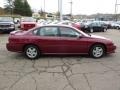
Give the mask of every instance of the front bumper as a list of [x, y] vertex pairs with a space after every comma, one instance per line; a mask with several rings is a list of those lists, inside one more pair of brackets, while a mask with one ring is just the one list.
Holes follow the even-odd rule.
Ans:
[[115, 53], [116, 47], [117, 49], [116, 45], [111, 45], [113, 46], [109, 46], [107, 47], [107, 51], [108, 55], [110, 53]]
[[16, 29], [14, 28], [9, 28], [1, 29], [0, 27], [0, 31], [1, 33], [14, 31]]

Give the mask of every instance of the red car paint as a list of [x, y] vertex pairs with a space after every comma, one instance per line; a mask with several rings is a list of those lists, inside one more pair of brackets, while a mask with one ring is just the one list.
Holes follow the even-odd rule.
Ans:
[[[106, 49], [106, 53], [114, 53], [116, 48], [116, 47], [111, 40], [107, 39], [103, 37], [92, 35], [91, 36], [86, 34], [83, 32], [73, 27], [62, 25], [49, 25], [45, 26], [37, 27], [36, 28], [26, 31], [17, 31], [11, 32], [9, 37], [9, 41], [6, 45], [6, 46], [8, 50], [8, 51], [17, 52], [23, 53], [24, 51], [24, 47], [27, 45], [36, 45], [40, 50], [42, 54], [88, 54], [91, 47], [93, 45], [97, 43], [99, 43], [105, 45]], [[40, 36], [33, 33], [36, 29], [39, 29], [43, 27], [58, 27], [56, 28], [64, 27], [72, 29], [78, 32], [83, 36], [80, 37], [70, 37], [54, 36]]]

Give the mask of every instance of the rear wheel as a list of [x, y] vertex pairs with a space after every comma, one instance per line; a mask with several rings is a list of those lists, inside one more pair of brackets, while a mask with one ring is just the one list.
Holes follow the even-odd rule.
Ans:
[[105, 47], [102, 45], [94, 45], [93, 47], [92, 45], [92, 49], [91, 47], [89, 54], [90, 52], [90, 56], [92, 56], [94, 58], [99, 58], [105, 55]]
[[27, 45], [29, 46], [26, 46], [24, 50], [24, 54], [30, 59], [37, 59], [39, 57], [40, 53], [40, 52], [37, 46], [31, 45]]

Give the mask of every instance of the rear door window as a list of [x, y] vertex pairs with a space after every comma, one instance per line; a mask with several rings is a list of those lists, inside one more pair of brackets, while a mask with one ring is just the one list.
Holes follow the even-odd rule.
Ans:
[[40, 30], [38, 31], [38, 35], [43, 36], [58, 36], [58, 28], [56, 27], [44, 27], [40, 28]]

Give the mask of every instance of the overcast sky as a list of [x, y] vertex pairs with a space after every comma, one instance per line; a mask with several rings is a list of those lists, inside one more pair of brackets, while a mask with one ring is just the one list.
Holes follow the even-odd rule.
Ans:
[[[88, 15], [98, 13], [114, 13], [115, 11], [115, 1], [117, 0], [73, 0], [73, 14], [86, 14]], [[54, 12], [58, 11], [58, 0], [45, 0], [46, 4], [45, 2], [45, 10], [48, 12]], [[29, 3], [32, 9], [39, 10], [42, 8], [43, 10], [44, 8], [44, 0], [28, 0]], [[68, 3], [72, 0], [62, 0], [63, 2], [63, 13], [65, 14], [69, 14], [70, 12], [70, 3]], [[5, 2], [5, 0], [0, 0], [0, 5], [2, 8]], [[118, 8], [119, 13], [118, 11], [119, 14], [120, 11], [120, 5]], [[120, 0], [118, 0], [119, 5], [120, 3], [119, 4]]]

